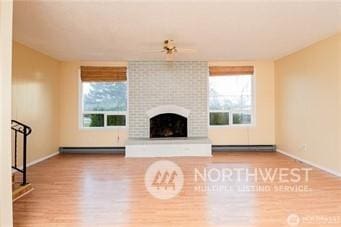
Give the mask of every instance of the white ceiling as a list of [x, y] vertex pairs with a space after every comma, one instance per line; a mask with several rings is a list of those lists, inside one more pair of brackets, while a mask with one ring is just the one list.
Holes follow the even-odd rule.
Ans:
[[341, 1], [316, 3], [308, 2], [257, 2], [231, 1], [227, 2], [217, 1], [136, 1], [43, 1], [32, 0], [28, 1], [14, 1], [14, 40], [61, 60], [153, 60], [164, 59], [161, 53], [151, 53], [147, 51], [161, 48], [163, 39], [174, 39], [178, 47], [198, 49], [196, 53], [178, 54], [175, 59], [180, 60], [241, 60], [274, 59], [292, 52], [335, 33], [341, 30]]

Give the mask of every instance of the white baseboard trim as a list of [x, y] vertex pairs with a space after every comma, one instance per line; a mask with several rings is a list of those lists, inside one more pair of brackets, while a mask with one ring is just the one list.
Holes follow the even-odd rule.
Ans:
[[55, 152], [51, 154], [46, 156], [33, 161], [28, 163], [27, 166], [28, 167], [32, 166], [38, 163], [48, 159], [59, 154], [59, 151], [58, 151], [56, 152]]
[[339, 177], [341, 177], [341, 172], [336, 171], [329, 168], [324, 167], [320, 165], [310, 161], [308, 161], [295, 155], [289, 153], [279, 149], [277, 149], [277, 153], [278, 152], [284, 155], [294, 159], [302, 162], [309, 165], [317, 168], [324, 171]]
[[[27, 162], [27, 167], [33, 166], [34, 165], [38, 163], [48, 159], [59, 154], [59, 151], [58, 151], [56, 152], [55, 152], [46, 156], [35, 160], [28, 163]], [[14, 173], [18, 171], [14, 169], [13, 170], [12, 168], [12, 173]], [[22, 166], [17, 167], [20, 169], [21, 169], [24, 167]]]

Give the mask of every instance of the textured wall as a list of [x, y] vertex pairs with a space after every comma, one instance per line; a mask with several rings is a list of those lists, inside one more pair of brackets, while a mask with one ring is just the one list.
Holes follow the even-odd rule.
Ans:
[[128, 63], [129, 99], [129, 137], [135, 138], [142, 137], [149, 137], [149, 120], [146, 111], [160, 105], [177, 105], [189, 109], [190, 113], [188, 121], [188, 136], [193, 137], [207, 137], [208, 133], [208, 63], [203, 61], [170, 62], [158, 61], [153, 62], [133, 61]]

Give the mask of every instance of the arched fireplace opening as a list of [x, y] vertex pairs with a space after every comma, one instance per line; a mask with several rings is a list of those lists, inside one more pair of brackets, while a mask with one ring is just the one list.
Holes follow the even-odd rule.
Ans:
[[160, 138], [179, 137], [187, 137], [187, 118], [177, 114], [171, 113], [167, 113], [163, 114], [160, 114], [150, 118], [150, 138]]

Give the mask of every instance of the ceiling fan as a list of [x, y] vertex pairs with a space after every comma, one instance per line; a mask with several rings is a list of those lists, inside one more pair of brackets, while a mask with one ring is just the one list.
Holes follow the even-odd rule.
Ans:
[[193, 53], [197, 51], [194, 49], [184, 48], [180, 48], [176, 47], [174, 40], [170, 39], [166, 39], [168, 40], [164, 40], [162, 49], [161, 50], [149, 51], [154, 53], [157, 52], [166, 53], [166, 60], [172, 60], [175, 54], [178, 53]]

